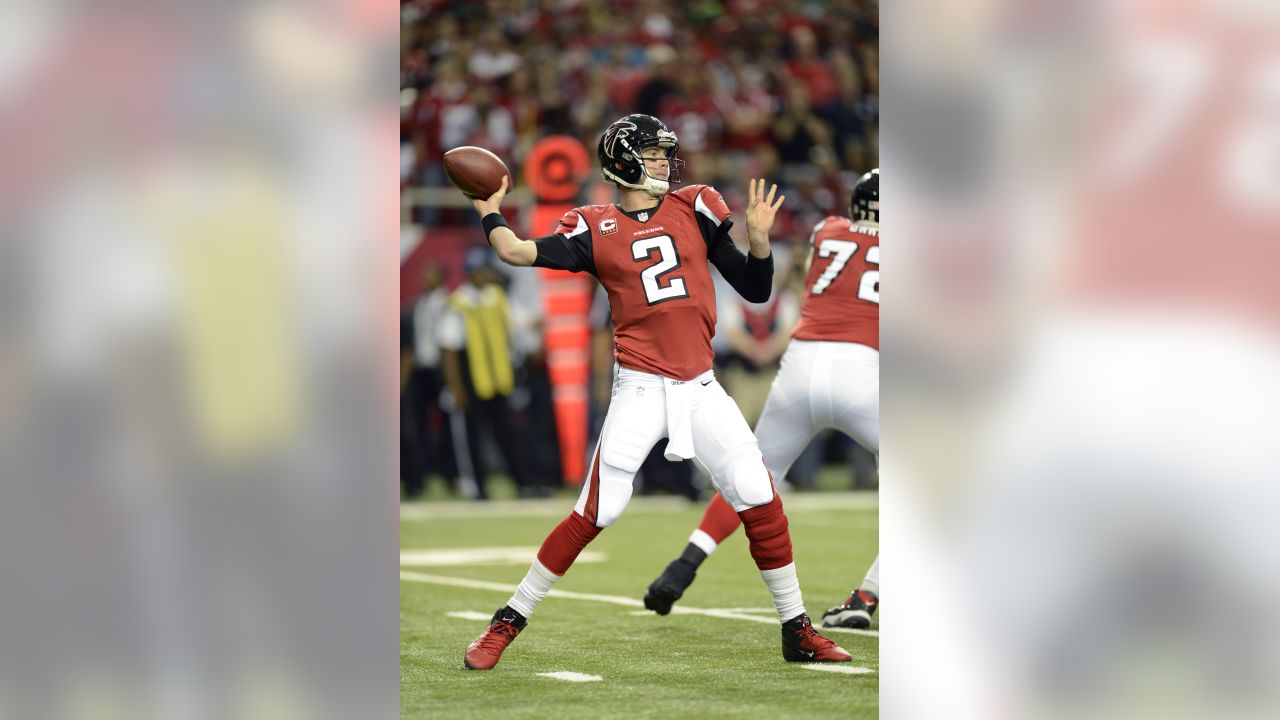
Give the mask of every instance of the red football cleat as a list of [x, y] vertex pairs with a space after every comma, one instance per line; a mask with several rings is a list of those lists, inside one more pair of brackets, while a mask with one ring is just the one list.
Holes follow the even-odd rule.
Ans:
[[503, 607], [496, 612], [490, 624], [482, 634], [469, 646], [465, 655], [464, 663], [466, 668], [476, 670], [485, 670], [493, 668], [498, 662], [504, 650], [526, 626], [527, 622], [523, 616], [509, 607]]
[[867, 629], [871, 627], [871, 619], [875, 612], [878, 605], [878, 597], [874, 593], [856, 588], [843, 603], [826, 611], [821, 622], [822, 626], [829, 628], [838, 627], [857, 629]]
[[852, 660], [852, 656], [834, 642], [820, 634], [812, 626], [810, 619], [805, 613], [784, 623], [782, 627], [782, 647], [784, 660], [791, 662], [846, 662]]

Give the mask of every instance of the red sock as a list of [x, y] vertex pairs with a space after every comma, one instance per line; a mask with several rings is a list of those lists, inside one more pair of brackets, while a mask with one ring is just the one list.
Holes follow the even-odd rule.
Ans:
[[734, 533], [741, 524], [741, 519], [720, 493], [716, 493], [707, 506], [698, 528], [708, 535], [718, 544]]
[[775, 491], [773, 498], [770, 502], [738, 513], [744, 525], [749, 542], [749, 550], [759, 569], [768, 570], [786, 566], [793, 561], [791, 544], [788, 527], [788, 521], [783, 511], [781, 500]]
[[556, 526], [546, 538], [540, 548], [537, 557], [544, 567], [556, 574], [563, 576], [575, 560], [583, 548], [593, 540], [602, 530], [577, 512], [571, 512], [568, 517]]

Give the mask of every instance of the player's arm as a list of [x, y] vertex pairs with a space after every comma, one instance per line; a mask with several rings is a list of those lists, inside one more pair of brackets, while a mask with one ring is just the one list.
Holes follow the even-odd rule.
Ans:
[[739, 295], [749, 302], [757, 303], [766, 302], [771, 294], [774, 269], [772, 253], [761, 258], [751, 254], [744, 254], [733, 242], [726, 227], [721, 227], [712, 241], [709, 251], [709, 260]]
[[590, 234], [576, 212], [570, 213], [576, 222], [565, 225], [570, 221], [563, 219], [558, 233], [529, 240], [522, 240], [509, 228], [499, 211], [501, 201], [506, 192], [507, 180], [504, 175], [500, 189], [487, 199], [471, 199], [481, 217], [483, 229], [487, 240], [497, 253], [500, 259], [510, 265], [521, 267], [535, 266], [577, 272], [585, 270], [595, 274], [595, 270], [590, 247]]
[[507, 176], [504, 175], [499, 189], [487, 199], [472, 198], [471, 202], [481, 217], [486, 238], [501, 260], [509, 265], [523, 267], [532, 266], [537, 257], [537, 245], [532, 241], [520, 239], [507, 225], [499, 210], [501, 202], [507, 192], [508, 186]]
[[443, 378], [456, 409], [465, 411], [468, 401], [461, 363], [461, 350], [465, 347], [466, 339], [465, 322], [456, 310], [450, 309], [442, 317], [437, 331], [441, 352]]
[[[730, 211], [719, 193], [712, 188], [706, 187], [700, 191], [695, 204], [697, 221], [708, 247], [708, 258], [739, 295], [750, 302], [766, 302], [771, 294], [773, 273], [773, 259], [768, 244], [768, 225], [759, 233], [758, 217], [754, 222], [748, 214], [749, 253], [744, 255], [733, 242], [730, 233], [733, 222]], [[755, 207], [756, 181], [751, 180], [752, 206]], [[762, 179], [759, 183], [762, 193], [763, 185]]]

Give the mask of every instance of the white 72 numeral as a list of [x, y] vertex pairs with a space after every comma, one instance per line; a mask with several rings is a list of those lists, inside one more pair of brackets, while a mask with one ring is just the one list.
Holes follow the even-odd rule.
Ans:
[[[842, 271], [858, 249], [858, 243], [845, 240], [825, 239], [820, 242], [817, 253], [820, 258], [834, 257], [828, 266], [815, 282], [811, 292], [815, 294], [822, 294]], [[873, 303], [879, 304], [879, 270], [867, 270], [861, 277], [859, 283], [858, 298]], [[866, 253], [866, 263], [878, 266], [879, 245], [869, 247]]]

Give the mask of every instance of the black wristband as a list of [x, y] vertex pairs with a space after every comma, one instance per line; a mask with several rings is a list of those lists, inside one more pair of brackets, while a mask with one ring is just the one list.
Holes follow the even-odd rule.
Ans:
[[489, 236], [493, 230], [499, 227], [509, 227], [504, 218], [501, 214], [495, 212], [487, 215], [482, 218], [482, 225], [487, 242], [491, 245], [489, 241]]

